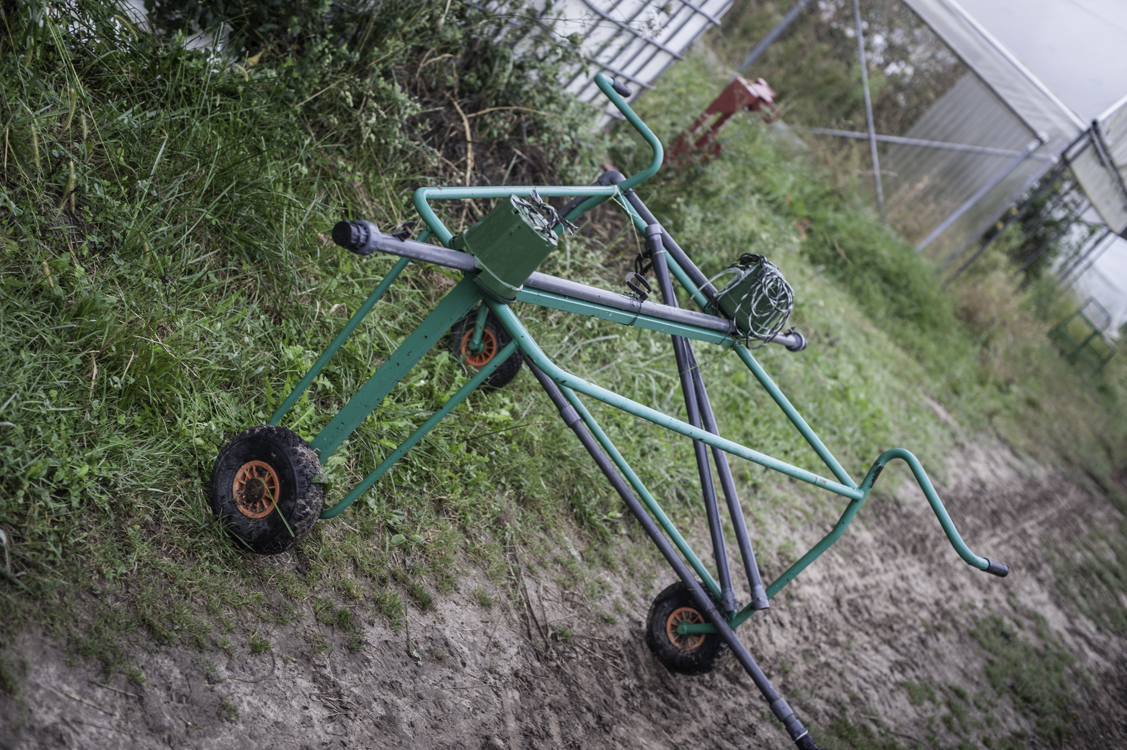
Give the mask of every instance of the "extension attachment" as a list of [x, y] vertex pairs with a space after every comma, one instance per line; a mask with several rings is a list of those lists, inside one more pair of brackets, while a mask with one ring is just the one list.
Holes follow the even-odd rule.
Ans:
[[339, 246], [359, 255], [365, 256], [373, 253], [376, 247], [369, 245], [370, 235], [369, 224], [366, 222], [339, 221], [332, 230], [332, 239]]

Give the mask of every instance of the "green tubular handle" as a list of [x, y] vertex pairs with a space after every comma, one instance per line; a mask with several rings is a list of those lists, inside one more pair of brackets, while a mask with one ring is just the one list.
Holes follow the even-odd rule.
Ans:
[[664, 157], [663, 147], [656, 136], [614, 88], [613, 82], [602, 73], [595, 75], [595, 83], [647, 142], [653, 151], [653, 157], [648, 167], [615, 186], [551, 187], [547, 186], [531, 187], [504, 187], [420, 188], [414, 192], [414, 205], [429, 229], [448, 248], [454, 235], [438, 218], [429, 204], [430, 199], [495, 198], [513, 195], [528, 196], [535, 190], [543, 197], [565, 197], [592, 196], [570, 213], [567, 219], [575, 218], [618, 193], [629, 189], [652, 177], [661, 167]]
[[535, 191], [542, 197], [575, 197], [593, 195], [601, 196], [601, 200], [606, 200], [617, 192], [616, 186], [532, 186], [520, 187], [491, 186], [487, 187], [426, 187], [417, 189], [413, 195], [414, 205], [430, 231], [448, 248], [454, 235], [436, 215], [429, 204], [429, 200], [449, 200], [473, 198], [495, 198], [513, 196], [529, 196]]
[[[664, 150], [658, 138], [632, 109], [615, 89], [612, 81], [602, 72], [595, 74], [594, 81], [598, 87], [651, 147], [653, 155], [650, 165], [645, 169], [628, 178], [617, 186], [619, 191], [626, 191], [654, 176], [660, 168], [664, 159]], [[572, 210], [566, 218], [570, 220], [577, 218], [590, 209], [604, 202], [606, 198], [592, 192], [592, 197]]]
[[962, 539], [928, 477], [917, 458], [910, 452], [901, 448], [895, 448], [886, 451], [877, 459], [862, 482], [860, 488], [867, 496], [873, 484], [888, 463], [895, 459], [903, 460], [909, 467], [924, 493], [951, 544], [962, 559], [970, 565], [998, 577], [1005, 577], [1009, 572], [1009, 568], [1004, 564], [979, 556], [972, 552]]

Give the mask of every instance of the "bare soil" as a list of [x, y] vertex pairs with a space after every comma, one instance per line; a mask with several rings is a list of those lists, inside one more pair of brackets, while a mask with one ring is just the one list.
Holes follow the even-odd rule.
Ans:
[[[733, 658], [727, 656], [713, 673], [692, 678], [671, 675], [651, 656], [642, 639], [642, 618], [651, 598], [673, 579], [666, 570], [644, 583], [620, 572], [606, 581], [628, 610], [615, 624], [594, 619], [584, 597], [544, 575], [534, 575], [517, 559], [513, 574], [524, 599], [482, 607], [471, 593], [486, 580], [474, 570], [461, 571], [458, 592], [442, 597], [430, 612], [411, 611], [407, 629], [391, 630], [381, 621], [365, 623], [366, 647], [352, 653], [339, 637], [323, 651], [311, 637], [313, 621], [266, 630], [271, 649], [255, 655], [246, 642], [215, 652], [138, 642], [131, 659], [148, 678], [142, 686], [74, 660], [63, 645], [29, 631], [3, 651], [10, 663], [20, 663], [20, 697], [0, 696], [0, 748], [328, 747], [419, 748], [790, 748], [790, 742]], [[971, 634], [991, 614], [1013, 623], [1032, 622], [1036, 612], [1076, 660], [1070, 678], [1074, 715], [1067, 747], [1127, 747], [1127, 648], [1122, 637], [1102, 631], [1063, 596], [1052, 561], [1091, 529], [1117, 526], [1121, 516], [1102, 496], [994, 445], [967, 445], [939, 491], [971, 548], [1012, 565], [1010, 577], [999, 580], [964, 565], [948, 545], [919, 490], [911, 482], [873, 499], [841, 542], [741, 631], [754, 656], [817, 737], [847, 721], [884, 747], [982, 747], [981, 737], [1025, 732], [1025, 747], [1049, 746], [1011, 696], [995, 694], [984, 672], [992, 657]], [[965, 692], [972, 707], [965, 723], [943, 706], [952, 689]], [[834, 519], [823, 519], [797, 531], [800, 550], [826, 532]], [[939, 698], [913, 702], [905, 683], [935, 686]], [[766, 560], [767, 575], [780, 572], [785, 560]]]

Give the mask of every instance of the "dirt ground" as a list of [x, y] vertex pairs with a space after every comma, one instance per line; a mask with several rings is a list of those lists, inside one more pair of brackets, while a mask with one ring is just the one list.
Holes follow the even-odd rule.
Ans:
[[[273, 648], [254, 655], [247, 644], [215, 653], [138, 643], [132, 660], [148, 678], [143, 687], [117, 677], [107, 684], [99, 670], [73, 661], [60, 645], [29, 632], [4, 651], [25, 665], [20, 699], [0, 698], [0, 748], [328, 747], [415, 748], [788, 748], [793, 746], [730, 655], [713, 673], [698, 677], [671, 676], [651, 655], [642, 640], [639, 606], [613, 624], [580, 617], [590, 609], [555, 581], [522, 570], [518, 576], [527, 601], [482, 608], [471, 594], [485, 579], [470, 573], [428, 613], [410, 612], [408, 629], [392, 630], [380, 622], [366, 625], [367, 647], [352, 653], [341, 644], [320, 653], [309, 640], [309, 623], [278, 627], [265, 634]], [[1025, 463], [997, 444], [964, 446], [961, 466], [939, 490], [960, 530], [975, 550], [1011, 564], [1012, 574], [1000, 580], [965, 566], [949, 547], [919, 490], [905, 482], [894, 493], [874, 496], [842, 541], [740, 632], [763, 668], [817, 737], [844, 720], [881, 747], [983, 747], [982, 737], [1027, 733], [1019, 746], [1042, 747], [1033, 718], [1006, 696], [993, 698], [985, 671], [990, 655], [970, 633], [990, 613], [1020, 623], [1039, 613], [1077, 662], [1075, 713], [1066, 747], [1127, 747], [1127, 649], [1123, 640], [1101, 631], [1058, 595], [1051, 553], [1091, 528], [1118, 523], [1118, 513], [1104, 499], [1049, 470]], [[939, 696], [963, 691], [972, 706], [969, 717], [952, 719], [940, 698], [913, 702], [905, 683], [940, 686]], [[613, 597], [631, 589], [643, 603], [673, 580], [668, 572], [642, 584], [623, 575], [610, 583]], [[827, 530], [833, 520], [802, 529], [807, 545]], [[546, 635], [563, 625], [574, 634], [569, 641]]]

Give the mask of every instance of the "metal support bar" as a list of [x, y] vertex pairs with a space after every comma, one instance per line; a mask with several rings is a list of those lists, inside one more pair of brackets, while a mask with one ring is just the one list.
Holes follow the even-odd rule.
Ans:
[[789, 705], [777, 692], [748, 651], [725, 621], [724, 614], [720, 612], [660, 530], [612, 467], [594, 440], [579, 421], [569, 415], [569, 403], [555, 382], [530, 361], [533, 372], [548, 395], [581, 442], [676, 574], [684, 583], [694, 603], [712, 624], [719, 636], [733, 653], [749, 675], [778, 719], [783, 723], [789, 734], [801, 750], [816, 750], [816, 746], [807, 731], [795, 716]]
[[349, 507], [443, 419], [486, 380], [491, 374], [516, 351], [516, 342], [510, 342], [483, 367], [438, 410], [358, 484], [350, 492], [346, 497], [330, 509], [322, 512], [319, 517], [325, 519], [335, 517]]
[[[744, 518], [726, 454], [713, 446], [712, 455], [725, 499], [751, 591], [751, 605], [755, 610], [766, 609], [769, 605]], [[690, 340], [675, 337], [674, 342], [681, 342], [680, 352], [675, 349], [683, 382], [685, 372], [690, 376], [693, 386], [703, 428], [715, 435], [720, 434], [701, 373]], [[666, 304], [676, 307], [677, 301], [666, 260], [667, 251], [661, 249], [663, 231], [659, 225], [653, 224], [656, 232], [650, 236], [653, 255], [653, 269]], [[715, 491], [711, 502], [715, 503]]]
[[1091, 131], [1095, 148], [1100, 161], [1103, 165], [1113, 176], [1121, 198], [1124, 202], [1124, 207], [1127, 208], [1127, 185], [1125, 185], [1123, 176], [1111, 158], [1102, 134], [1098, 120], [1092, 120]]
[[876, 194], [880, 216], [883, 220], [885, 216], [884, 201], [877, 144], [867, 72], [867, 62], [864, 47], [864, 41], [861, 18], [859, 7], [859, 0], [853, 0], [854, 16], [864, 100]]
[[655, 47], [679, 60], [684, 60], [684, 56], [672, 49], [662, 44], [655, 39], [635, 29], [627, 24], [617, 20], [604, 12], [589, 0], [583, 0], [585, 5], [603, 19], [641, 40], [647, 44]]
[[299, 383], [294, 388], [286, 399], [279, 407], [269, 421], [270, 425], [278, 425], [285, 415], [300, 398], [308, 387], [336, 352], [344, 343], [359, 324], [367, 315], [409, 263], [411, 259], [403, 257], [397, 262], [364, 303], [360, 306], [328, 348], [324, 351]]
[[760, 41], [754, 46], [736, 71], [741, 73], [754, 64], [767, 48], [777, 40], [809, 5], [812, 0], [799, 0], [794, 6], [774, 28]]
[[449, 329], [453, 323], [463, 316], [482, 299], [482, 294], [472, 277], [466, 277], [455, 286], [439, 303], [435, 308], [319, 433], [310, 444], [323, 464], [383, 400], [406, 374]]
[[[1071, 206], [1065, 205], [1069, 194], [1074, 191], [1076, 186], [1074, 185], [1050, 201], [1041, 209], [1039, 217], [1032, 227], [1024, 229], [1023, 233], [1027, 235], [1035, 234], [1045, 223], [1054, 218], [1053, 214], [1064, 205], [1069, 225], [1073, 225], [1092, 205], [1085, 195], [1081, 194], [1081, 202], [1079, 206]], [[1010, 249], [1009, 253], [1011, 257], [1020, 246]]]
[[[720, 607], [725, 612], [734, 612], [737, 606], [720, 518], [717, 498], [707, 450], [703, 442], [694, 439], [693, 447], [717, 571], [721, 587]], [[703, 428], [698, 399], [697, 381], [700, 372], [693, 367], [688, 340], [678, 336], [672, 336], [672, 343], [689, 424], [697, 428]], [[676, 297], [670, 277], [664, 263], [666, 254], [662, 246], [662, 231], [660, 225], [652, 224], [647, 228], [646, 242], [653, 259], [654, 270], [665, 305], [676, 306]]]
[[[1077, 212], [1073, 212], [1069, 221], [1050, 237], [1042, 242], [1019, 269], [1012, 274], [1010, 280], [1016, 280], [1018, 276], [1024, 273], [1047, 251], [1066, 234], [1071, 231], [1078, 217]], [[1087, 210], [1091, 205], [1090, 201], [1086, 201], [1087, 205], [1083, 210]], [[1037, 228], [1044, 224], [1044, 216], [1042, 221], [1038, 222]]]
[[[1071, 271], [1061, 278], [1061, 283], [1065, 283], [1066, 278], [1069, 286], [1079, 280], [1095, 262], [1115, 242], [1105, 242], [1108, 236], [1114, 234], [1109, 228], [1101, 240], [1088, 252], [1087, 256], [1076, 263], [1073, 269], [1080, 268], [1074, 275]], [[1083, 264], [1082, 268], [1079, 267]]]
[[483, 305], [478, 308], [471, 340], [468, 345], [468, 348], [471, 353], [480, 354], [484, 348], [483, 340], [485, 323], [488, 316], [488, 308]]
[[938, 226], [922, 241], [916, 247], [916, 252], [921, 252], [957, 220], [979, 201], [985, 194], [999, 184], [1023, 163], [1039, 146], [1041, 142], [1033, 139], [1027, 147], [1024, 152], [1009, 163], [961, 205]]
[[506, 329], [518, 342], [520, 349], [559, 384], [662, 427], [774, 470], [791, 477], [850, 498], [861, 497], [860, 490], [825, 478], [734, 442], [707, 432], [582, 379], [565, 371], [550, 360], [531, 337], [509, 307], [487, 299], [485, 301]]
[[850, 487], [857, 486], [848, 473], [840, 464], [804, 419], [778, 387], [746, 347], [737, 344], [734, 348], [738, 356], [744, 363], [819, 457], [841, 483]]
[[[976, 252], [974, 256], [968, 261], [951, 277], [945, 282], [945, 286], [953, 280], [981, 257], [992, 243], [1037, 200], [1043, 195], [1069, 166], [1075, 157], [1071, 153], [1072, 149], [1089, 135], [1086, 130], [1080, 134], [1060, 152], [1059, 161], [1047, 177], [1043, 174], [1033, 182], [1041, 184], [1035, 192], [1022, 203], [1017, 212], [1010, 215], [1006, 220], [1002, 228]], [[941, 267], [941, 273], [961, 258], [971, 245], [979, 241], [986, 230], [985, 226], [982, 230], [969, 236], [960, 248], [945, 259]], [[1052, 158], [1046, 154], [1045, 159]]]
[[655, 499], [623, 457], [573, 390], [561, 385], [562, 392], [590, 430], [633, 487], [646, 506], [662, 526], [697, 574], [709, 589], [713, 599], [718, 601], [721, 597], [721, 588], [671, 522]]
[[[1064, 159], [1048, 177], [1042, 181], [1042, 184], [1027, 201], [1006, 220], [1001, 228], [988, 240], [982, 244], [974, 254], [957, 269], [944, 283], [944, 288], [954, 281], [981, 257], [1005, 232], [1013, 223], [1021, 218], [1032, 204], [1047, 192], [1060, 176], [1068, 165]], [[947, 263], [951, 263], [964, 253], [972, 239], [958, 251], [949, 257]]]
[[[879, 142], [961, 152], [972, 153], [994, 156], [1017, 156], [1025, 153], [1021, 151], [947, 142], [926, 140], [879, 134], [872, 136]], [[791, 125], [790, 129], [810, 133], [835, 136], [859, 140], [866, 140], [870, 138], [869, 134], [855, 131], [846, 131], [827, 128], [796, 126]], [[1049, 155], [1033, 155], [1033, 159], [1045, 161], [1054, 161], [1054, 157]]]

